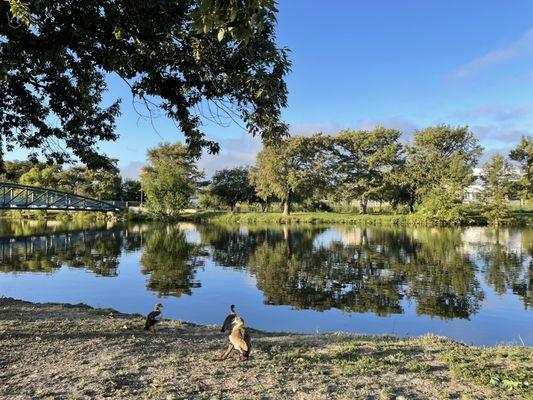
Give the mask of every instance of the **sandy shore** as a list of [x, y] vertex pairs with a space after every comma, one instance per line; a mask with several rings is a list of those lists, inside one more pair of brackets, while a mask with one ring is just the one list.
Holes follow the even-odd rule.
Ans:
[[176, 321], [162, 321], [159, 334], [153, 335], [142, 330], [144, 319], [141, 315], [126, 315], [107, 309], [94, 309], [84, 305], [38, 304], [0, 297], [0, 399], [7, 399], [338, 399], [533, 399], [533, 348], [500, 346], [491, 348], [467, 346], [436, 336], [403, 339], [389, 336], [371, 336], [340, 334], [305, 335], [268, 333], [252, 331], [253, 349], [249, 362], [238, 362], [235, 354], [223, 362], [216, 360], [227, 344], [227, 338], [218, 332], [216, 327], [204, 326]]

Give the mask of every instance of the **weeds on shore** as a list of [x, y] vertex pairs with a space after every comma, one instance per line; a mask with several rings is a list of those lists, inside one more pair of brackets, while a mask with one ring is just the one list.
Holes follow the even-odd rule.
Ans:
[[[367, 214], [324, 212], [295, 212], [288, 216], [284, 216], [280, 213], [244, 212], [240, 213], [217, 211], [206, 211], [193, 214], [183, 214], [182, 219], [194, 222], [204, 222], [230, 224], [333, 224], [343, 224], [377, 226], [439, 226], [444, 225], [425, 215], [416, 213], [410, 214]], [[504, 221], [506, 225], [533, 225], [533, 212], [518, 210], [510, 213], [508, 219]], [[488, 225], [487, 221], [477, 209], [467, 209], [457, 225]]]

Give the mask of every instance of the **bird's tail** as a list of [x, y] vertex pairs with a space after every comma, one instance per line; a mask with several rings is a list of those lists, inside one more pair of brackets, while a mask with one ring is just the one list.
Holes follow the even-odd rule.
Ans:
[[150, 328], [150, 322], [151, 321], [147, 320], [144, 327], [144, 330], [149, 330]]

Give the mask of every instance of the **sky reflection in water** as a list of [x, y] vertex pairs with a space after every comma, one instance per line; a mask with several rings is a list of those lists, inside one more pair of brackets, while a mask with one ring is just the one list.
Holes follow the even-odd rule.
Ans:
[[532, 281], [533, 263], [533, 229], [451, 228], [382, 229], [345, 226], [323, 227], [260, 226], [256, 227], [181, 224], [173, 225], [98, 225], [27, 222], [8, 223], [0, 223], [0, 294], [28, 300], [76, 303], [83, 302], [94, 306], [115, 308], [121, 311], [147, 313], [160, 296], [164, 298], [165, 316], [203, 323], [219, 324], [225, 316], [230, 303], [235, 303], [248, 324], [258, 329], [307, 332], [344, 331], [364, 333], [393, 333], [401, 335], [416, 335], [433, 332], [471, 343], [492, 345], [501, 342], [515, 342], [533, 345]]

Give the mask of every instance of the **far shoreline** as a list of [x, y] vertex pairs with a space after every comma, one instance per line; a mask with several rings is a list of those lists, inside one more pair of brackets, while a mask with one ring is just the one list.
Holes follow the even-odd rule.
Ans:
[[[167, 220], [157, 219], [146, 211], [136, 210], [131, 210], [111, 215], [99, 212], [73, 211], [52, 211], [48, 212], [25, 210], [12, 210], [0, 212], [0, 219], [15, 221], [28, 221], [93, 222], [97, 221], [174, 223], [181, 222], [250, 225], [262, 224], [289, 225], [304, 225], [333, 224], [363, 226], [392, 227], [459, 227], [468, 226], [495, 227], [477, 210], [469, 210], [465, 212], [460, 221], [450, 223], [434, 220], [432, 218], [415, 213], [372, 213], [362, 214], [355, 212], [295, 211], [286, 216], [279, 212], [232, 211], [218, 210], [188, 210], [176, 218]], [[509, 216], [500, 223], [498, 227], [526, 227], [533, 226], [533, 210], [527, 209], [516, 209], [510, 211]]]

